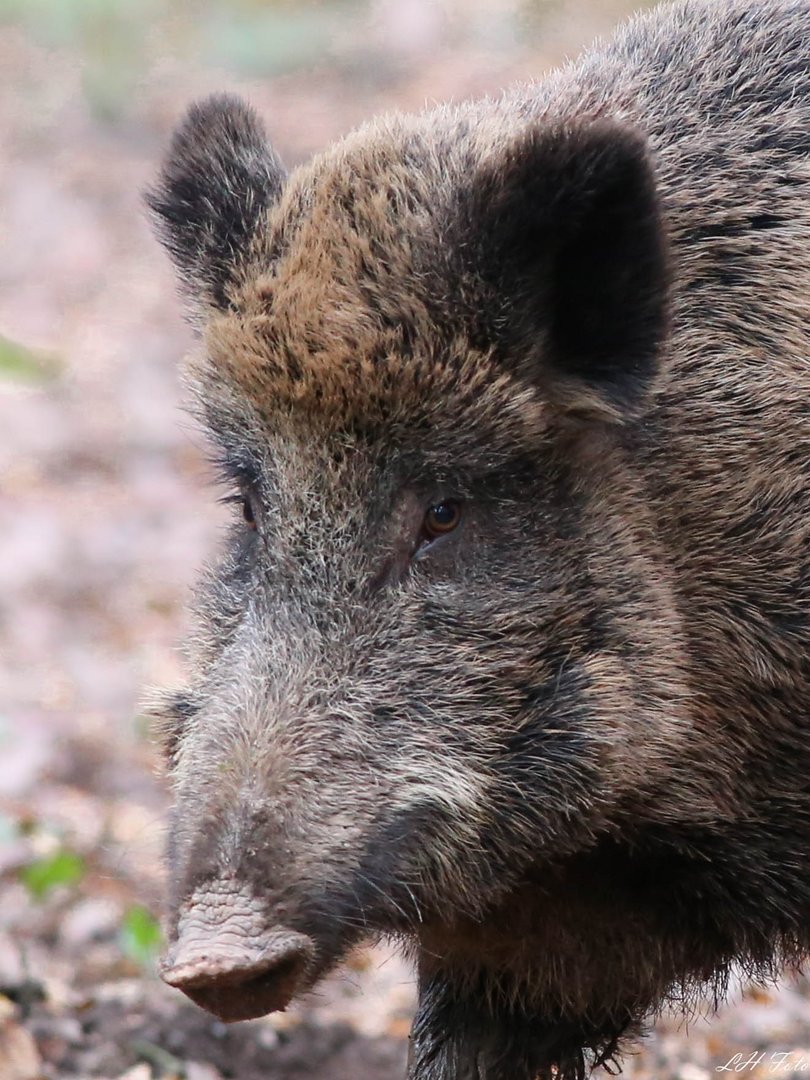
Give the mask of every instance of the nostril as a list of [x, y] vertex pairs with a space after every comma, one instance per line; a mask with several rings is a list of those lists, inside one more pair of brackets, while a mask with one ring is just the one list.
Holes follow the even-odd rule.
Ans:
[[286, 986], [290, 988], [291, 997], [307, 964], [307, 959], [298, 952], [271, 964], [263, 963], [255, 965], [252, 969], [234, 973], [234, 977], [229, 976], [216, 985], [237, 986], [246, 992], [257, 991], [267, 986], [268, 982], [268, 977], [272, 977], [273, 984], [277, 989]]
[[307, 964], [307, 954], [300, 944], [290, 940], [281, 947], [276, 943], [257, 954], [244, 953], [237, 948], [230, 950], [201, 950], [191, 954], [181, 954], [161, 970], [163, 980], [180, 989], [200, 987], [208, 985], [228, 986], [244, 984], [272, 973], [279, 975], [290, 975], [297, 967]]
[[164, 981], [182, 991], [198, 1004], [225, 1020], [248, 1019], [284, 1008], [298, 991], [314, 958], [314, 945], [305, 935], [289, 931], [276, 931], [265, 940], [260, 948], [248, 947], [225, 940], [197, 941], [187, 944], [180, 940], [173, 954], [161, 965], [161, 976]]

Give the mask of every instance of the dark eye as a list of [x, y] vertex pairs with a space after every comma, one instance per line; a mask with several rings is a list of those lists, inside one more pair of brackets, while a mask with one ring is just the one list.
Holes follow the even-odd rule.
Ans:
[[460, 524], [462, 513], [461, 503], [455, 500], [449, 500], [430, 507], [425, 515], [423, 523], [423, 535], [428, 539], [433, 539], [451, 532]]
[[252, 505], [250, 499], [246, 496], [242, 496], [242, 506], [243, 516], [246, 523], [251, 529], [256, 529], [256, 521]]

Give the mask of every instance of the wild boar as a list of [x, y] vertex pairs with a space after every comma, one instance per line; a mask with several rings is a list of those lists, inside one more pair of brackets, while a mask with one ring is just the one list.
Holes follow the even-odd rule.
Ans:
[[686, 2], [637, 16], [612, 41], [538, 83], [486, 100], [375, 120], [287, 176], [250, 107], [224, 95], [193, 106], [176, 133], [148, 202], [179, 272], [200, 337], [187, 376], [237, 509], [230, 540], [201, 585], [188, 688], [167, 696], [160, 726], [174, 786], [165, 980], [228, 1022], [282, 1009], [364, 938], [388, 934], [409, 948], [418, 967], [419, 1003], [411, 1041], [410, 1080], [581, 1080], [593, 1063], [613, 1060], [644, 1017], [665, 1002], [689, 1003], [706, 989], [721, 997], [733, 965], [759, 978], [804, 958], [810, 936], [810, 1]]

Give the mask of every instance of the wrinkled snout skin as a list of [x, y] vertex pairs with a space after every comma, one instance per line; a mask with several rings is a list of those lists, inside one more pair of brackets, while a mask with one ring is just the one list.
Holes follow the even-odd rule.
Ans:
[[721, 993], [734, 962], [762, 977], [805, 958], [810, 936], [810, 658], [810, 308], [810, 0], [696, 1], [649, 11], [579, 63], [499, 99], [375, 121], [287, 176], [253, 111], [237, 99], [218, 96], [193, 107], [177, 131], [148, 202], [180, 277], [199, 340], [185, 370], [195, 409], [210, 435], [235, 515], [227, 542], [198, 587], [187, 686], [166, 694], [158, 725], [173, 785], [164, 979], [225, 1022], [265, 1015], [308, 990], [358, 942], [383, 935], [399, 939], [415, 960], [419, 984], [408, 1080], [584, 1080], [592, 1063], [614, 1060], [646, 1015], [669, 1000], [687, 1006], [702, 989]]
[[302, 934], [268, 926], [264, 905], [247, 889], [239, 887], [232, 881], [196, 891], [182, 908], [178, 917], [176, 941], [161, 963], [161, 975], [167, 983], [184, 991], [191, 999], [226, 1022], [248, 1019], [285, 1007], [301, 985], [314, 958], [314, 946], [311, 939]]

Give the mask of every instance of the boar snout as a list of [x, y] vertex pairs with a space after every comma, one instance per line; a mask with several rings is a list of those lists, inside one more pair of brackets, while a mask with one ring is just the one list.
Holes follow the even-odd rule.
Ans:
[[315, 956], [315, 945], [307, 935], [271, 923], [260, 902], [237, 890], [197, 892], [182, 910], [178, 921], [177, 938], [160, 964], [160, 975], [166, 983], [183, 991], [193, 1001], [225, 1022], [252, 1019], [284, 1008], [301, 989]]

